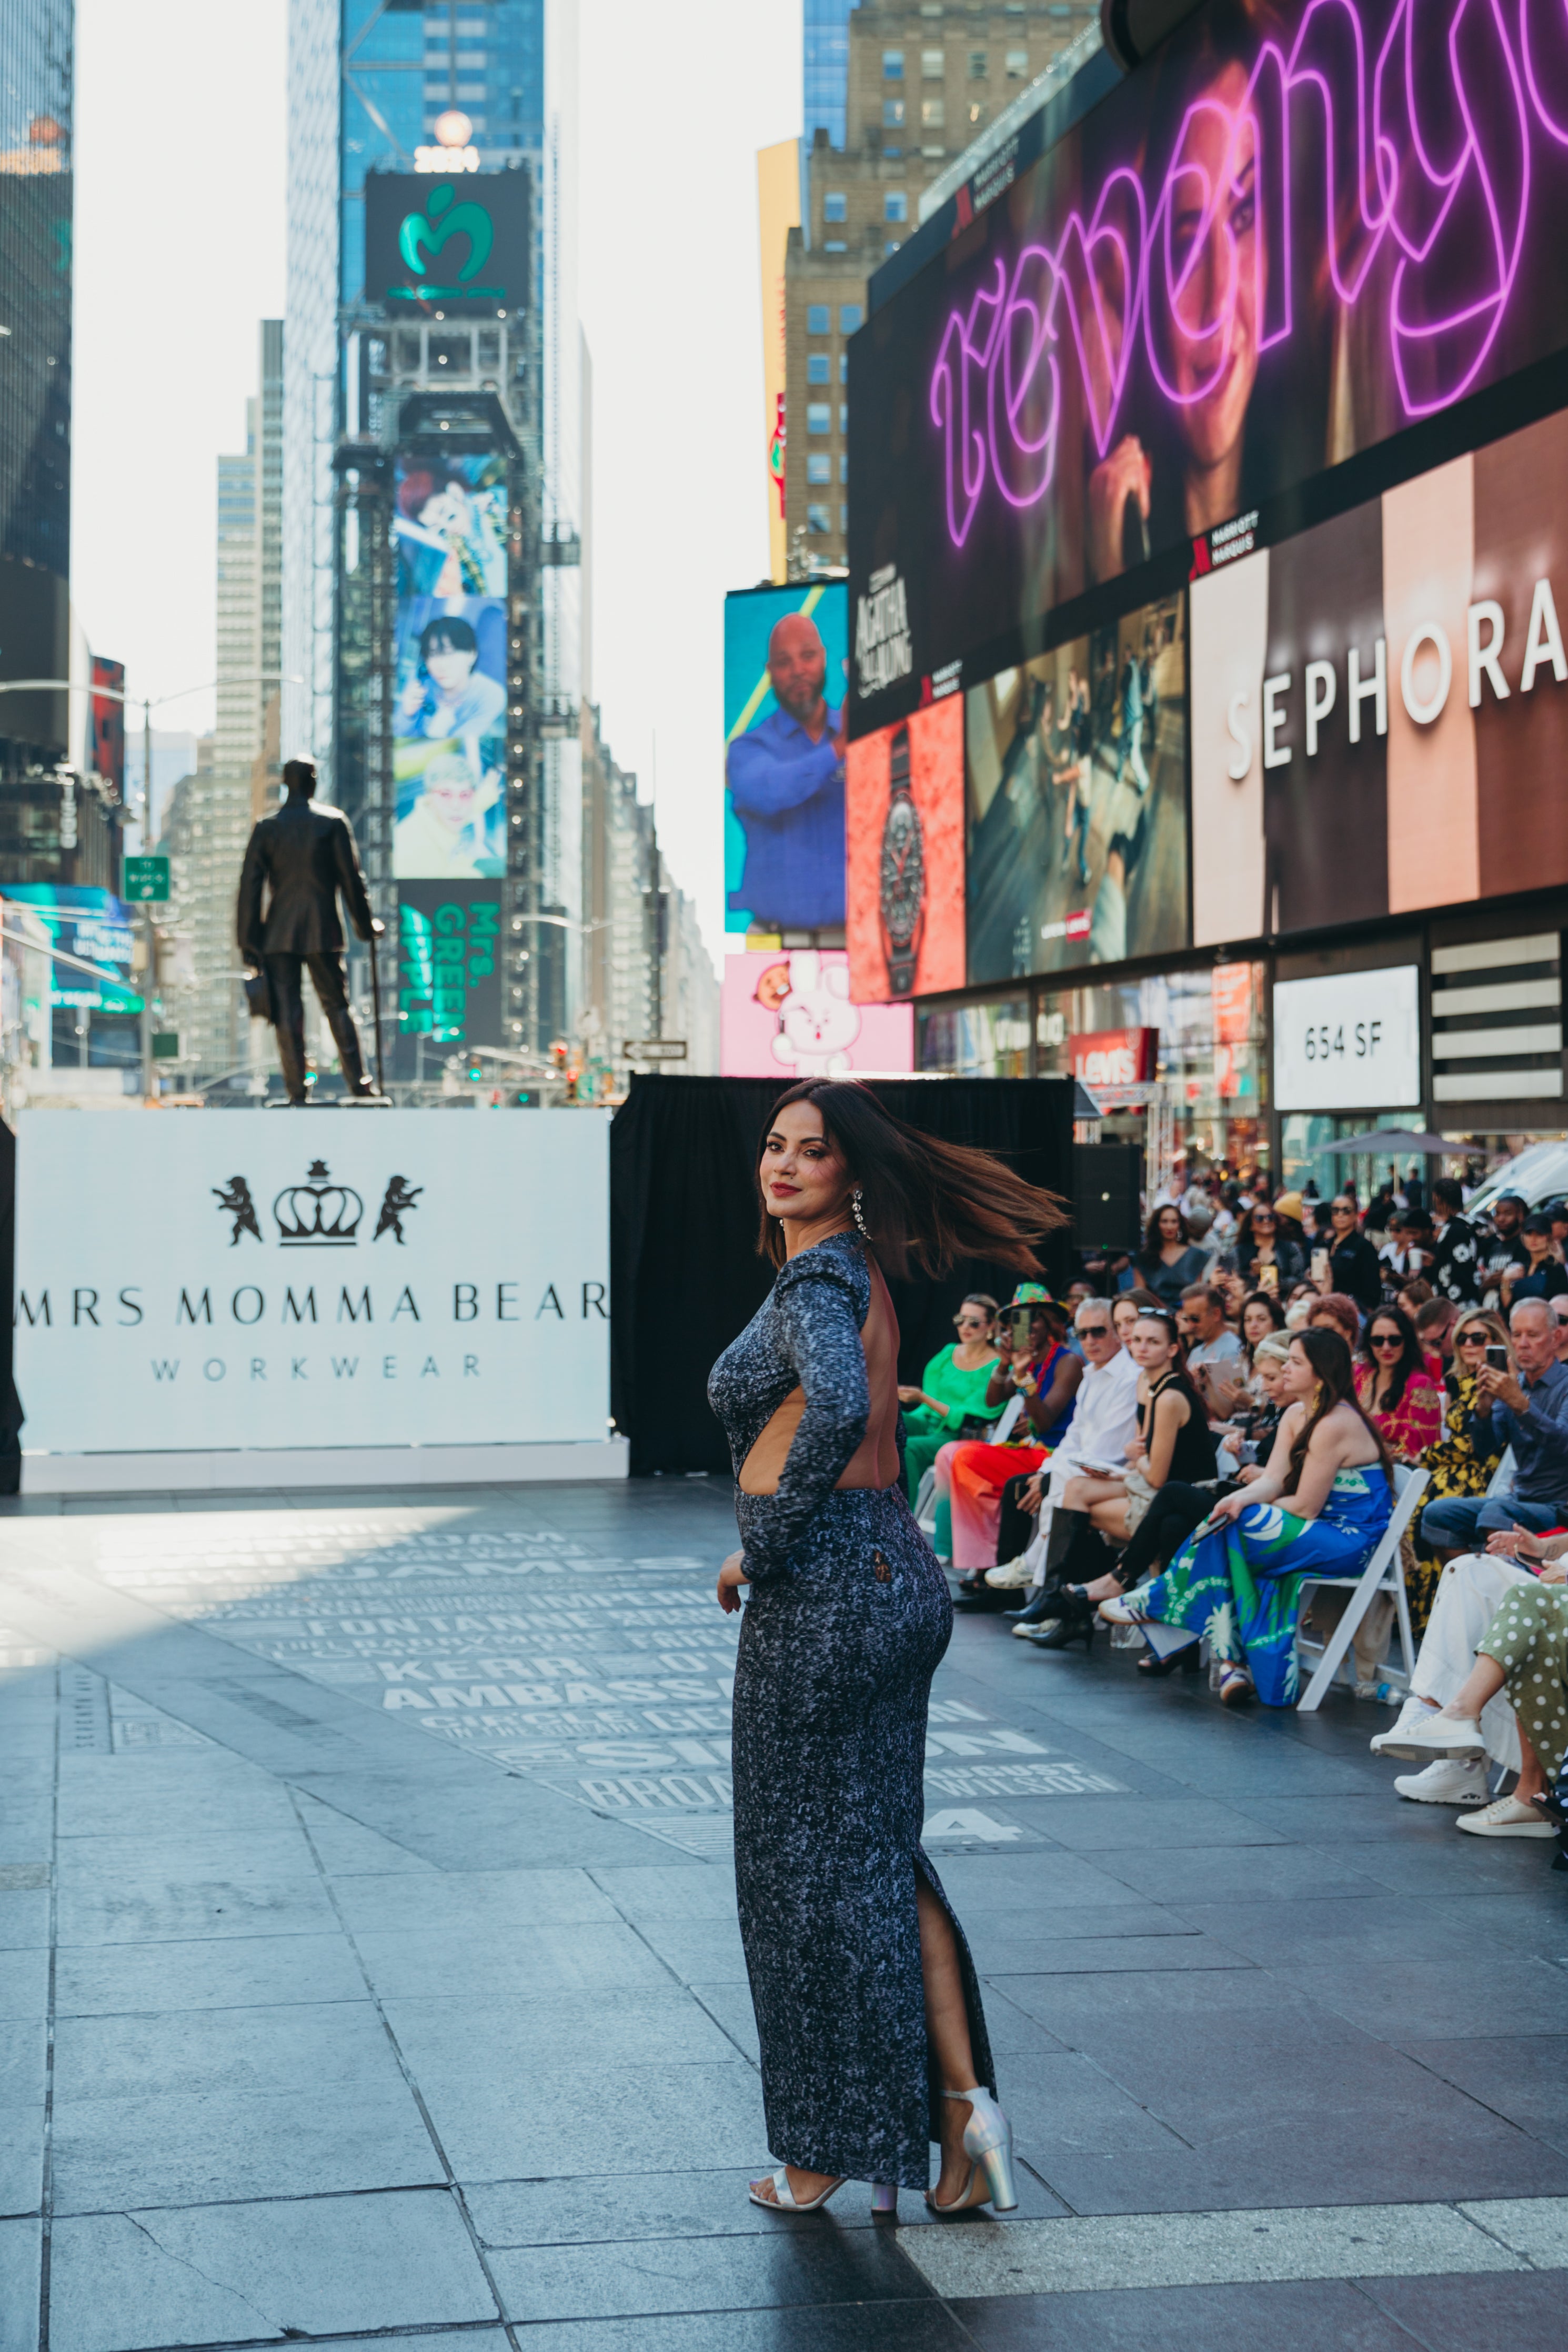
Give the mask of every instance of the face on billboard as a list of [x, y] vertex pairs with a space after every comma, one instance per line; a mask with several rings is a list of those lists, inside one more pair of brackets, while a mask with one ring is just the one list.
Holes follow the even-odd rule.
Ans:
[[963, 698], [955, 695], [850, 746], [847, 756], [847, 937], [853, 994], [859, 1003], [874, 1004], [964, 985]]
[[858, 637], [895, 593], [906, 618], [901, 662], [882, 666], [889, 687], [1005, 640], [1031, 617], [1238, 517], [1568, 343], [1568, 288], [1553, 229], [1568, 193], [1568, 20], [1544, 10], [1464, 7], [1441, 38], [1407, 0], [1285, 0], [1275, 9], [1214, 0], [878, 310], [851, 348], [852, 580]]
[[395, 478], [394, 531], [398, 551], [399, 598], [504, 595], [507, 584], [507, 486], [504, 464], [497, 456], [459, 455], [448, 459], [406, 454], [398, 460]]
[[1180, 949], [1186, 944], [1185, 600], [1176, 595], [969, 690], [965, 699], [968, 764], [968, 978], [973, 982], [1000, 980]]
[[734, 953], [724, 960], [721, 1010], [721, 1074], [767, 1076], [789, 1081], [855, 1071], [890, 1074], [912, 1069], [913, 1007], [857, 1003], [852, 999], [848, 955], [843, 951], [795, 950]]
[[1542, 784], [1568, 763], [1568, 671], [1561, 620], [1568, 589], [1568, 415], [1560, 415], [1459, 458], [1315, 530], [1224, 567], [1192, 586], [1194, 942], [1209, 945], [1248, 931], [1288, 932], [1568, 882], [1568, 802]]
[[415, 595], [399, 600], [394, 744], [396, 814], [394, 836], [394, 874], [402, 878], [499, 876], [505, 872], [506, 607], [501, 597], [438, 599]]
[[733, 593], [725, 602], [725, 872], [727, 930], [837, 930], [845, 924], [844, 739], [846, 593], [842, 582]]

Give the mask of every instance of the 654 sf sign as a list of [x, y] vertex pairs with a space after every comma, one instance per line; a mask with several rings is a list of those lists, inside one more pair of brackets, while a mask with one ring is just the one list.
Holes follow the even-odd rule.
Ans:
[[1334, 973], [1277, 983], [1273, 998], [1275, 1092], [1281, 1112], [1388, 1110], [1417, 1107], [1421, 1100], [1419, 967], [1407, 965], [1364, 971]]
[[16, 1349], [27, 1449], [55, 1453], [604, 1440], [607, 1410], [607, 1118], [589, 1110], [561, 1110], [525, 1121], [446, 1111], [398, 1111], [362, 1123], [318, 1156], [300, 1153], [297, 1120], [123, 1118], [113, 1123], [118, 1196], [146, 1210], [104, 1217], [99, 1156], [81, 1149], [83, 1123], [46, 1111], [23, 1114], [18, 1148]]

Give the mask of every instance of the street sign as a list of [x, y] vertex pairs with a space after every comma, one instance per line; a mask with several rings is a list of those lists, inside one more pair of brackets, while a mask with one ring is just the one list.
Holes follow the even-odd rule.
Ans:
[[153, 1032], [151, 1040], [153, 1058], [156, 1060], [165, 1060], [177, 1061], [180, 1057], [180, 1040], [178, 1033]]
[[682, 1061], [688, 1057], [688, 1042], [681, 1040], [652, 1039], [638, 1041], [626, 1040], [623, 1046], [623, 1056], [628, 1061]]
[[127, 856], [124, 862], [124, 880], [123, 896], [128, 901], [160, 903], [167, 902], [170, 897], [170, 860], [166, 856]]

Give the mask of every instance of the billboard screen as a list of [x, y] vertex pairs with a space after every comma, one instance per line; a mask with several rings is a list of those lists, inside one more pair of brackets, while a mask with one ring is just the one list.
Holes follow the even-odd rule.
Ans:
[[849, 746], [847, 754], [847, 943], [854, 998], [870, 1004], [958, 988], [964, 984], [963, 701], [956, 694]]
[[1498, 441], [1278, 546], [1256, 551], [1192, 586], [1194, 940], [1200, 947], [1253, 932], [1295, 931], [1568, 882], [1568, 798], [1541, 785], [1568, 766], [1568, 668], [1561, 625], [1568, 593], [1568, 413]]
[[968, 772], [967, 937], [969, 980], [984, 982], [1179, 950], [1187, 944], [1186, 689], [1185, 598], [1177, 593], [970, 690], [965, 697]]
[[396, 462], [394, 528], [398, 564], [393, 760], [396, 792], [393, 871], [396, 879], [479, 878], [504, 875], [506, 856], [505, 749], [507, 684], [507, 479], [504, 459], [494, 454], [442, 456], [404, 452]]
[[502, 1023], [500, 886], [465, 887], [417, 882], [399, 887], [399, 1031], [406, 1039], [426, 1038], [435, 1045], [500, 1045]]
[[721, 1075], [775, 1077], [784, 1086], [804, 1078], [853, 1071], [883, 1074], [908, 1073], [913, 1066], [913, 1007], [852, 1001], [848, 955], [841, 950], [791, 950], [734, 953], [725, 959], [721, 1000]]
[[367, 173], [364, 185], [366, 299], [405, 316], [438, 309], [443, 315], [522, 310], [527, 305], [530, 278], [529, 173], [519, 169], [466, 176], [456, 182], [432, 174]]
[[27, 945], [52, 949], [77, 961], [70, 963], [47, 961], [48, 1003], [101, 1013], [136, 1015], [142, 1012], [142, 996], [132, 983], [133, 912], [117, 896], [99, 887], [43, 885], [5, 885], [0, 892], [5, 910], [5, 928]]
[[[1568, 195], [1568, 17], [1544, 7], [1460, 6], [1430, 22], [1408, 0], [1211, 0], [874, 313], [850, 349], [851, 597], [883, 660], [873, 673], [885, 693], [994, 645], [1056, 605], [1223, 526], [1568, 345], [1568, 289], [1557, 230]], [[1384, 482], [1432, 461], [1414, 444], [1405, 465], [1390, 450]], [[897, 605], [894, 659], [882, 645], [889, 605]], [[883, 722], [874, 697], [855, 729]]]
[[116, 797], [123, 802], [125, 776], [124, 664], [94, 655], [91, 658], [90, 736], [89, 763], [92, 771], [110, 783]]
[[844, 750], [847, 597], [842, 581], [734, 593], [726, 596], [724, 626], [726, 930], [733, 932], [839, 930], [845, 924]]

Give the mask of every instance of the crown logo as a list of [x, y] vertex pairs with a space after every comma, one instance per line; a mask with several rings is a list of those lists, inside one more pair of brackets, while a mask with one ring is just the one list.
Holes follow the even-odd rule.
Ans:
[[352, 1188], [333, 1181], [324, 1160], [311, 1161], [305, 1181], [281, 1191], [272, 1206], [283, 1246], [355, 1246], [358, 1226], [364, 1212], [362, 1197]]

